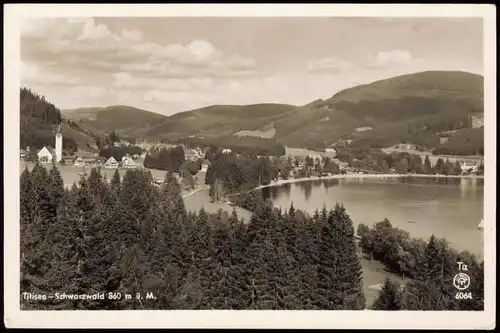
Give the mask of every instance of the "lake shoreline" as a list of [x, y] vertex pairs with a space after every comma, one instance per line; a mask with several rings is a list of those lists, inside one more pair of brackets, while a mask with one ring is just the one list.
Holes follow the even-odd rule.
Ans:
[[410, 178], [414, 177], [419, 178], [454, 178], [477, 179], [484, 179], [484, 176], [460, 175], [446, 175], [432, 174], [434, 175], [426, 174], [338, 174], [334, 175], [319, 177], [307, 177], [291, 179], [275, 181], [271, 182], [270, 184], [257, 186], [252, 190], [258, 190], [263, 188], [272, 187], [301, 182], [310, 181], [320, 180], [341, 179], [366, 179], [370, 178], [374, 179], [397, 178]]

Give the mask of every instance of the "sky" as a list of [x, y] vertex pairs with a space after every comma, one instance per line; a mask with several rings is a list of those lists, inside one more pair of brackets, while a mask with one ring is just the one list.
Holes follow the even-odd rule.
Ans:
[[399, 75], [428, 70], [458, 70], [483, 74], [483, 34], [482, 19], [478, 18], [266, 18], [191, 18], [185, 17], [87, 18], [30, 18], [23, 21], [21, 28], [21, 84], [44, 96], [60, 109], [117, 105], [127, 105], [167, 115], [215, 104], [281, 103], [303, 105], [320, 98], [328, 98], [343, 89]]

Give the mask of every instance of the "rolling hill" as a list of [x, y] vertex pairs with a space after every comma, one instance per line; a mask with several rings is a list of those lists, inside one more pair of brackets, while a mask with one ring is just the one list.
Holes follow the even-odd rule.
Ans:
[[[175, 114], [169, 117], [146, 111], [124, 106], [116, 106], [104, 108], [85, 108], [65, 111], [63, 115], [93, 132], [109, 132], [113, 130], [124, 136], [152, 139], [171, 138], [192, 138], [210, 140], [234, 137], [241, 141], [246, 137], [266, 139], [271, 143], [296, 147], [320, 149], [345, 139], [350, 139], [356, 144], [369, 144], [373, 146], [388, 147], [400, 142], [408, 142], [431, 148], [440, 148], [439, 133], [452, 130], [461, 135], [478, 124], [477, 119], [483, 118], [483, 77], [477, 74], [455, 71], [428, 71], [399, 76], [345, 89], [326, 99], [318, 99], [302, 106], [283, 104], [225, 105], [215, 105]], [[475, 137], [484, 129], [480, 127], [473, 131]], [[449, 139], [451, 143], [461, 141]]]
[[[393, 141], [405, 139], [404, 135], [409, 125], [424, 125], [430, 128], [441, 122], [449, 123], [483, 111], [483, 76], [462, 72], [430, 71], [396, 77], [346, 89], [319, 103], [315, 103], [295, 116], [278, 123], [276, 127], [278, 140], [292, 144], [320, 146], [334, 142], [341, 137], [349, 137], [353, 139], [375, 139], [383, 141], [382, 145], [389, 145]], [[356, 131], [357, 128], [373, 128], [368, 131]]]
[[467, 117], [475, 117], [483, 112], [483, 77], [472, 73], [449, 71], [428, 71], [399, 76], [362, 85], [343, 90], [327, 99], [319, 99], [302, 106], [275, 104], [262, 104], [242, 106], [217, 105], [180, 113], [169, 117], [146, 133], [149, 137], [201, 137], [205, 138], [222, 137], [233, 135], [240, 137], [247, 136], [266, 138], [285, 145], [299, 147], [325, 147], [343, 138], [348, 138], [361, 143], [371, 142], [377, 146], [389, 146], [402, 141], [413, 142], [434, 148], [439, 146], [438, 132], [450, 129], [462, 130], [468, 128]]
[[296, 107], [292, 105], [280, 104], [257, 104], [253, 105], [216, 105], [190, 111], [178, 113], [169, 117], [146, 133], [150, 137], [161, 137], [168, 136], [174, 138], [193, 136], [205, 138], [214, 138], [234, 135], [243, 131], [258, 131], [263, 129], [265, 131], [272, 130], [272, 124], [288, 117], [293, 114]]
[[143, 134], [155, 126], [153, 125], [166, 119], [166, 116], [152, 112], [143, 110], [128, 106], [116, 105], [117, 106], [83, 108], [64, 110], [62, 113], [64, 117], [73, 121], [89, 131], [102, 134], [110, 133], [114, 130], [116, 133], [132, 137], [141, 136]]

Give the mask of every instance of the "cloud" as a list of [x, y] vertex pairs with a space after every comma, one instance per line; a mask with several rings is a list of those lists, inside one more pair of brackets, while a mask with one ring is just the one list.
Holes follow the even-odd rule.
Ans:
[[82, 96], [86, 96], [87, 98], [98, 99], [105, 96], [109, 93], [108, 89], [100, 87], [92, 86], [75, 86], [70, 89], [70, 97], [74, 98], [78, 98]]
[[92, 18], [31, 18], [24, 21], [21, 28], [22, 83], [50, 96], [59, 96], [54, 102], [62, 108], [68, 108], [93, 105], [111, 105], [115, 103], [132, 105], [162, 112], [166, 110], [178, 112], [190, 108], [200, 107], [207, 103], [215, 102], [222, 103], [221, 98], [226, 98], [229, 91], [241, 94], [248, 93], [242, 81], [257, 77], [264, 76], [256, 61], [241, 54], [224, 53], [208, 40], [198, 37], [183, 43], [170, 43], [164, 44], [150, 40], [144, 31], [128, 28], [119, 29], [97, 22]]
[[121, 31], [121, 37], [126, 40], [129, 40], [135, 42], [139, 42], [143, 40], [143, 36], [141, 31], [135, 29], [131, 30], [129, 30], [125, 29]]
[[82, 82], [81, 80], [75, 77], [71, 77], [60, 73], [55, 73], [43, 68], [30, 64], [21, 61], [21, 83], [26, 85], [27, 84], [46, 84], [50, 85], [63, 86], [73, 86], [81, 84]]
[[405, 65], [409, 64], [412, 60], [412, 55], [408, 51], [398, 50], [393, 50], [389, 51], [379, 51], [376, 56], [368, 56], [364, 67], [381, 68], [392, 67]]
[[408, 51], [398, 50], [392, 50], [388, 51], [380, 51], [375, 55], [367, 55], [362, 60], [353, 62], [338, 58], [333, 57], [310, 61], [307, 65], [307, 69], [309, 73], [319, 74], [332, 73], [344, 73], [366, 69], [368, 68], [373, 69], [381, 68], [400, 67], [404, 65], [408, 65], [413, 60], [411, 55]]
[[183, 102], [189, 98], [189, 94], [188, 94], [184, 92], [173, 92], [169, 91], [169, 92], [154, 89], [146, 92], [144, 98], [146, 102], [157, 102], [161, 103], [178, 102]]
[[307, 64], [307, 70], [311, 73], [334, 73], [343, 72], [351, 69], [355, 66], [353, 64], [345, 60], [334, 57], [329, 57], [331, 58], [326, 58], [312, 61]]
[[141, 31], [124, 29], [115, 34], [106, 24], [96, 23], [93, 18], [76, 19], [50, 18], [33, 18], [24, 22], [22, 26], [21, 39], [22, 43], [21, 56], [24, 61], [45, 65], [56, 60], [57, 66], [61, 71], [67, 68], [76, 68], [94, 71], [112, 73], [123, 71], [133, 73], [146, 73], [150, 75], [168, 77], [198, 77], [200, 72], [209, 77], [226, 77], [250, 75], [254, 75], [257, 65], [255, 60], [236, 55], [226, 55], [205, 39], [195, 39], [185, 45], [179, 44], [173, 44], [163, 45], [145, 40]]

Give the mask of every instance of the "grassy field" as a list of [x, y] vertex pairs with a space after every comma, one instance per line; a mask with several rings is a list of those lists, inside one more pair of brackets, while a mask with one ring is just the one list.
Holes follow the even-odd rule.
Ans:
[[212, 203], [208, 194], [208, 189], [202, 189], [188, 196], [185, 196], [184, 199], [185, 205], [187, 210], [197, 212], [203, 207], [209, 213], [216, 213], [220, 209], [231, 213], [234, 208], [240, 217], [242, 217], [247, 223], [251, 216], [251, 212], [239, 207], [230, 205], [225, 203]]
[[363, 290], [366, 300], [367, 307], [369, 306], [374, 302], [377, 297], [379, 292], [373, 288], [375, 285], [383, 283], [386, 277], [388, 277], [393, 281], [403, 285], [408, 282], [401, 277], [393, 273], [387, 271], [382, 263], [374, 260], [368, 260], [363, 258], [361, 260], [363, 275]]
[[319, 155], [323, 157], [333, 157], [334, 155], [335, 154], [325, 152], [323, 151], [315, 151], [307, 149], [299, 148], [297, 148], [285, 147], [285, 154], [288, 156], [299, 157], [303, 157], [303, 158], [310, 155]]

